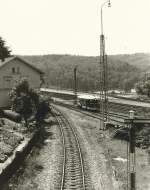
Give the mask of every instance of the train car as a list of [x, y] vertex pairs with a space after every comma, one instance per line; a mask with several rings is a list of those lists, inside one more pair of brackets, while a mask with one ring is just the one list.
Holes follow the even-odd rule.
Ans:
[[82, 95], [78, 96], [78, 103], [77, 104], [80, 108], [85, 109], [91, 111], [97, 111], [99, 107], [99, 102], [98, 98], [92, 95]]
[[[134, 100], [122, 98], [112, 97], [109, 96], [108, 98], [109, 106], [109, 111], [121, 113], [128, 114], [130, 110], [134, 110], [138, 113], [146, 113], [147, 115], [148, 111], [150, 114], [150, 103], [136, 101]], [[99, 103], [100, 97], [99, 93], [91, 94], [87, 94], [80, 92], [78, 92], [78, 106], [83, 109], [91, 110], [95, 111], [99, 111], [100, 106]], [[41, 88], [40, 90], [42, 94], [49, 94], [51, 97], [60, 98], [67, 100], [74, 100], [74, 92], [59, 90], [50, 89], [46, 88]]]

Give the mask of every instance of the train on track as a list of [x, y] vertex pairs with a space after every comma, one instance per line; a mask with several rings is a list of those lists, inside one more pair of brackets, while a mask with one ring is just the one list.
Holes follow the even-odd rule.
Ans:
[[[131, 110], [134, 110], [137, 114], [138, 115], [144, 114], [149, 112], [150, 114], [150, 103], [135, 101], [136, 100], [131, 100], [113, 97], [109, 96], [108, 99], [109, 104], [108, 102], [109, 111], [111, 111], [119, 113], [129, 114], [130, 109]], [[95, 93], [80, 93], [82, 92], [78, 93], [77, 104], [80, 108], [92, 111], [96, 111], [100, 110], [100, 95]], [[66, 101], [67, 102], [72, 101], [75, 99], [75, 95], [73, 91], [59, 90], [54, 89], [42, 88], [41, 91], [41, 93], [48, 94], [52, 97], [57, 97], [61, 99], [65, 99]]]
[[96, 97], [92, 95], [81, 95], [79, 96], [78, 97], [77, 106], [81, 108], [81, 109], [85, 109], [91, 111], [99, 111], [100, 106], [98, 105], [100, 105], [99, 102], [99, 98]]

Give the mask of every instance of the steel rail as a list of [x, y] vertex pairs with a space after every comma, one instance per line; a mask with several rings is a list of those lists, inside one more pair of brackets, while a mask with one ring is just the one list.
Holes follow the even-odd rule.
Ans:
[[[81, 113], [85, 115], [89, 116], [93, 118], [100, 119], [100, 118], [103, 119], [99, 113], [94, 113], [87, 111], [85, 111], [71, 105], [66, 104], [61, 102], [62, 103], [58, 102], [55, 102], [54, 104], [62, 106], [67, 108]], [[110, 116], [115, 117], [113, 118], [110, 117], [110, 120], [115, 122], [122, 123], [124, 122], [119, 121], [116, 119], [115, 118], [119, 118], [123, 120], [127, 118], [127, 116], [111, 112], [110, 115]]]
[[77, 135], [74, 130], [71, 124], [63, 113], [57, 108], [53, 106], [52, 107], [54, 111], [55, 109], [55, 112], [59, 113], [59, 117], [55, 115], [60, 127], [63, 138], [64, 155], [63, 164], [62, 174], [61, 185], [60, 190], [63, 190], [65, 185], [65, 176], [66, 160], [66, 146], [65, 135], [62, 123], [67, 124], [71, 130], [73, 135], [74, 135], [76, 143], [77, 143], [78, 150], [80, 161], [81, 168], [82, 180], [82, 184], [83, 188], [81, 189], [86, 190], [85, 185], [85, 181], [84, 166], [83, 162], [82, 153], [79, 141]]
[[76, 133], [74, 129], [73, 128], [73, 127], [68, 120], [66, 120], [69, 125], [70, 126], [73, 133], [75, 137], [78, 147], [80, 158], [81, 164], [82, 176], [83, 186], [83, 190], [86, 190], [85, 185], [85, 180], [84, 167], [83, 158], [81, 149], [79, 141]]
[[[62, 138], [63, 152], [63, 161], [62, 174], [61, 183], [60, 190], [63, 190], [63, 184], [65, 171], [65, 167], [66, 155], [65, 140], [64, 133], [62, 127], [62, 125], [56, 114], [53, 112], [53, 114], [55, 117], [59, 125], [60, 127], [61, 125], [60, 130]], [[53, 110], [55, 110], [54, 106], [51, 106]]]

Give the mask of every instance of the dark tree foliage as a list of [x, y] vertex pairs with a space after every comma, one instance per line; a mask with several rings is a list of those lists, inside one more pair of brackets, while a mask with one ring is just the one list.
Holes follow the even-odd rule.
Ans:
[[[67, 89], [74, 90], [74, 80], [73, 73], [75, 66], [78, 66], [77, 73], [77, 83], [78, 91], [99, 91], [100, 85], [99, 80], [100, 76], [99, 61], [99, 57], [76, 56], [68, 55], [45, 55], [41, 56], [34, 56], [24, 57], [35, 65], [42, 69], [45, 73], [45, 80], [46, 86], [50, 88]], [[134, 86], [136, 82], [140, 80], [141, 70], [130, 64], [129, 63], [134, 61], [128, 62], [130, 56], [123, 56], [108, 56], [108, 85], [110, 90], [117, 89], [126, 91], [130, 91]], [[132, 57], [135, 59], [135, 56]]]
[[8, 46], [5, 45], [6, 41], [5, 43], [5, 39], [4, 41], [2, 37], [0, 37], [0, 58], [3, 62], [5, 59], [6, 58], [11, 56], [11, 51]]
[[12, 102], [12, 110], [17, 112], [20, 113], [23, 118], [25, 122], [25, 125], [28, 126], [28, 119], [31, 115], [33, 111], [33, 99], [31, 98], [30, 91], [31, 91], [29, 87], [28, 81], [26, 79], [22, 79], [24, 80], [19, 81], [15, 87], [14, 87], [10, 93], [10, 98]]
[[150, 97], [150, 80], [144, 80], [139, 82], [135, 85], [135, 86], [137, 94], [142, 95], [147, 95], [145, 96]]
[[37, 124], [40, 128], [41, 124], [41, 123], [45, 117], [45, 116], [50, 110], [49, 105], [49, 101], [45, 99], [42, 97], [40, 97], [37, 109], [35, 116], [36, 122], [37, 120]]
[[25, 122], [25, 125], [28, 126], [28, 119], [32, 116], [34, 116], [37, 122], [38, 123], [40, 119], [40, 123], [44, 118], [45, 116], [48, 112], [49, 105], [42, 99], [38, 93], [28, 86], [30, 85], [26, 79], [21, 79], [17, 84], [12, 90], [10, 93], [10, 98], [12, 102], [12, 110], [16, 112], [20, 113]]

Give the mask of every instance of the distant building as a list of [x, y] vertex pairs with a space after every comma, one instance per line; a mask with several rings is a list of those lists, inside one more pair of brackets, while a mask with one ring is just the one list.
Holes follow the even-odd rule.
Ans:
[[0, 61], [0, 107], [6, 107], [10, 105], [9, 93], [13, 86], [15, 85], [16, 81], [20, 80], [22, 78], [27, 78], [31, 87], [35, 89], [36, 89], [40, 88], [42, 80], [41, 80], [43, 76], [44, 73], [39, 69], [30, 64], [29, 62], [20, 57], [16, 56], [8, 58], [7, 58], [3, 61], [4, 62]]

